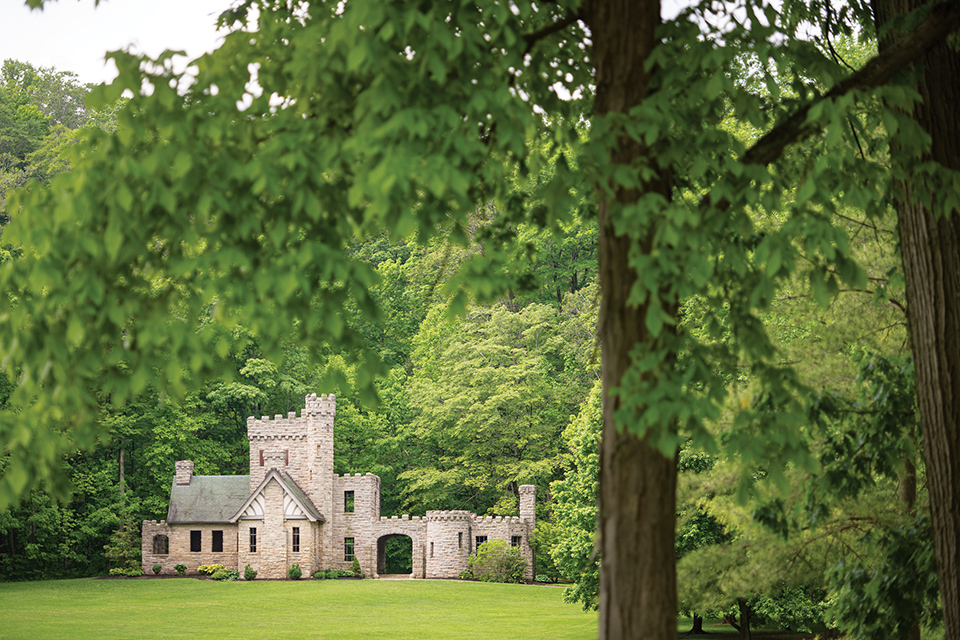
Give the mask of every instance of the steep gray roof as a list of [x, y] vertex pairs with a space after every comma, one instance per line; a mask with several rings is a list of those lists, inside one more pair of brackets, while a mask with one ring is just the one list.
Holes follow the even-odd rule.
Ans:
[[249, 476], [192, 476], [189, 485], [177, 485], [175, 479], [172, 487], [167, 519], [167, 523], [206, 523], [227, 522], [250, 495], [249, 484]]

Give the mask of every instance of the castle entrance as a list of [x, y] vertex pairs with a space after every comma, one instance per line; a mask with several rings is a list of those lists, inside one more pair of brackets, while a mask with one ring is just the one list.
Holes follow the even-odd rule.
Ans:
[[408, 577], [413, 571], [413, 543], [411, 537], [403, 534], [388, 534], [380, 537], [377, 541], [377, 573], [382, 576], [400, 574]]

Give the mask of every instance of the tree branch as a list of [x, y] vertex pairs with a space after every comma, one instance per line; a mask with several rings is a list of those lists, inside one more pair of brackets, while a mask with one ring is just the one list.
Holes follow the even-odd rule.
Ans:
[[574, 14], [568, 14], [563, 18], [547, 26], [532, 33], [523, 35], [523, 38], [526, 43], [525, 55], [531, 51], [536, 42], [564, 29], [574, 23], [583, 18], [583, 10]]
[[813, 132], [817, 127], [807, 122], [807, 115], [811, 108], [825, 100], [837, 98], [851, 91], [876, 88], [888, 82], [895, 74], [915, 61], [919, 56], [960, 26], [960, 2], [944, 2], [934, 7], [924, 22], [911, 32], [871, 60], [859, 71], [853, 74], [822, 96], [805, 105], [761, 138], [744, 156], [743, 163], [767, 165], [778, 159], [788, 145]]

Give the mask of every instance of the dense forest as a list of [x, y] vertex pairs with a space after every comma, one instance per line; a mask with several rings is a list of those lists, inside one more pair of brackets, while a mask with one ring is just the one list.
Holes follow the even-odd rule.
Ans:
[[[0, 378], [0, 414], [6, 419], [0, 500], [0, 580], [96, 576], [138, 554], [137, 522], [164, 517], [175, 460], [192, 459], [198, 475], [246, 472], [245, 417], [298, 411], [307, 392], [338, 395], [334, 471], [379, 474], [385, 515], [465, 508], [492, 515], [516, 515], [519, 484], [538, 486], [537, 579], [570, 581], [565, 598], [601, 611], [601, 638], [628, 637], [634, 623], [658, 638], [676, 634], [675, 613], [727, 618], [745, 639], [759, 622], [799, 631], [839, 629], [851, 637], [915, 637], [942, 624], [950, 568], [937, 563], [936, 510], [950, 501], [932, 496], [922, 383], [915, 373], [916, 286], [903, 261], [903, 167], [923, 167], [928, 193], [954, 193], [957, 172], [920, 160], [924, 135], [910, 116], [916, 78], [878, 90], [913, 60], [890, 43], [897, 28], [933, 47], [960, 18], [940, 7], [888, 25], [890, 2], [844, 6], [794, 2], [752, 6], [764, 19], [713, 20], [708, 3], [635, 33], [653, 52], [632, 86], [606, 76], [618, 53], [592, 37], [617, 21], [590, 3], [401, 11], [359, 2], [324, 17], [301, 14], [284, 3], [246, 3], [220, 18], [238, 34], [200, 63], [201, 78], [189, 87], [161, 61], [118, 55], [121, 78], [110, 88], [83, 87], [68, 73], [7, 60], [0, 83], [0, 201], [4, 201], [1, 264], [9, 309], [0, 320], [6, 378]], [[327, 48], [322, 65], [306, 74], [309, 43]], [[261, 91], [249, 90], [251, 71], [235, 60], [255, 60]], [[824, 30], [818, 39], [794, 37], [811, 21]], [[525, 74], [533, 51], [551, 71]], [[480, 71], [489, 54], [508, 81]], [[452, 25], [451, 38], [416, 40]], [[261, 8], [253, 39], [246, 11]], [[960, 203], [933, 197], [945, 215]], [[536, 47], [560, 37], [560, 54]], [[407, 73], [418, 85], [384, 82]], [[493, 32], [505, 42], [488, 52]]]

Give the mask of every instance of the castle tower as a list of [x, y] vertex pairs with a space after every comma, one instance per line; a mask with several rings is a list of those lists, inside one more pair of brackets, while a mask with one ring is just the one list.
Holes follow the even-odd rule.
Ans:
[[326, 395], [309, 394], [305, 399], [305, 408], [302, 414], [305, 420], [307, 465], [306, 476], [301, 481], [301, 485], [322, 514], [329, 518], [333, 514], [334, 502], [333, 498], [334, 468], [334, 424], [336, 409], [336, 398], [334, 394]]
[[519, 485], [519, 510], [520, 518], [529, 522], [531, 530], [535, 525], [535, 521], [536, 485]]
[[473, 513], [463, 510], [451, 510], [449, 511], [427, 511], [425, 518], [426, 524], [425, 573], [427, 578], [456, 578], [468, 568], [468, 561], [472, 551], [472, 531]]

